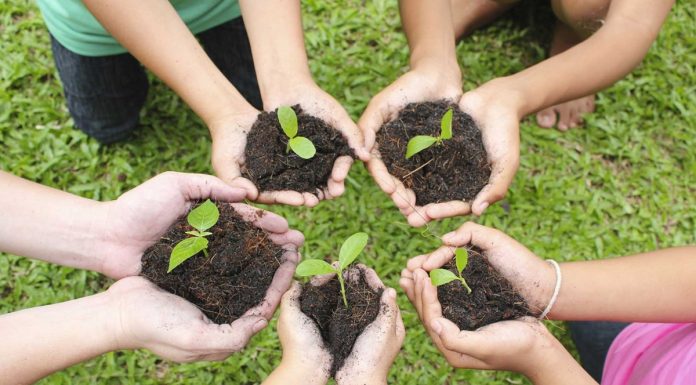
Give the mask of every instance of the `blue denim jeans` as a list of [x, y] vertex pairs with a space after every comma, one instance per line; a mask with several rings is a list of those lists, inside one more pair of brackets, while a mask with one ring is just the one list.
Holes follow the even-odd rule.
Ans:
[[[77, 54], [67, 49], [51, 36], [51, 42], [55, 63], [63, 85], [68, 108], [77, 128], [104, 144], [109, 144], [127, 139], [138, 128], [140, 111], [144, 105], [148, 90], [148, 80], [144, 69], [136, 59], [128, 53], [98, 57], [90, 57]], [[258, 108], [262, 105], [247, 34], [241, 17], [198, 34], [198, 38], [210, 58], [227, 78], [251, 104]]]
[[580, 356], [582, 367], [600, 384], [604, 365], [608, 351], [613, 341], [624, 328], [630, 324], [626, 323], [610, 322], [598, 321], [575, 321], [571, 322], [567, 322], [574, 342]]

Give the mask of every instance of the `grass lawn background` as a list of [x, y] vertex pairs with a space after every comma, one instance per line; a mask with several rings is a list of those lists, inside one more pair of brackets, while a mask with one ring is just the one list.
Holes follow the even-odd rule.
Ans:
[[[696, 72], [696, 2], [678, 1], [659, 37], [641, 66], [625, 79], [598, 95], [596, 113], [586, 118], [586, 126], [566, 133], [538, 128], [530, 118], [521, 125], [521, 165], [507, 198], [489, 209], [478, 222], [503, 230], [543, 257], [561, 261], [593, 259], [696, 243]], [[0, 6], [0, 167], [19, 176], [86, 197], [103, 200], [112, 199], [158, 173], [168, 170], [211, 173], [208, 131], [182, 101], [158, 81], [151, 89], [138, 135], [130, 142], [103, 148], [73, 127], [51, 57], [48, 35], [34, 2], [26, 0], [5, 0]], [[396, 1], [303, 0], [307, 46], [317, 83], [342, 102], [356, 120], [371, 97], [407, 69], [408, 50], [400, 26]], [[312, 209], [271, 207], [307, 236], [302, 255], [315, 258], [335, 255], [341, 241], [358, 230], [369, 232], [372, 240], [361, 260], [375, 268], [386, 284], [396, 288], [400, 271], [409, 257], [427, 252], [438, 245], [409, 227], [393, 205], [372, 181], [362, 164], [356, 164], [351, 171], [345, 196]], [[261, 382], [279, 361], [281, 353], [274, 323], [252, 340], [245, 351], [219, 363], [173, 364], [144, 351], [111, 353], [45, 378], [40, 384], [94, 383], [99, 384], [248, 384]], [[516, 18], [508, 18], [467, 39], [457, 47], [466, 90], [499, 75], [514, 73], [543, 58], [549, 38], [549, 15], [520, 10]], [[111, 283], [100, 275], [2, 254], [0, 258], [0, 313], [73, 299], [103, 290]], [[405, 344], [390, 373], [390, 383], [409, 384], [459, 383], [467, 384], [526, 384], [527, 380], [513, 373], [454, 370], [448, 366], [432, 345], [404, 294], [398, 297], [407, 330]], [[430, 228], [439, 235], [454, 229], [468, 218], [459, 218], [436, 223]], [[567, 344], [569, 340], [561, 322], [549, 326]]]

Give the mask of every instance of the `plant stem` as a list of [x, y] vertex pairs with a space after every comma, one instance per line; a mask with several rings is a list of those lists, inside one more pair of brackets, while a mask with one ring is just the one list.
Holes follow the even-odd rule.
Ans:
[[469, 295], [470, 294], [472, 293], [472, 289], [470, 288], [466, 282], [463, 277], [459, 276], [461, 277], [459, 279], [463, 286], [467, 289]]
[[287, 155], [290, 151], [291, 149], [289, 142], [290, 144], [289, 140], [286, 146], [286, 153]]
[[342, 297], [344, 304], [345, 307], [348, 308], [347, 298], [346, 297], [345, 290], [344, 281], [342, 277], [342, 272], [338, 272], [337, 276], [338, 276], [339, 281], [341, 290]]
[[203, 249], [204, 255], [207, 259], [208, 256], [208, 253], [206, 248]]

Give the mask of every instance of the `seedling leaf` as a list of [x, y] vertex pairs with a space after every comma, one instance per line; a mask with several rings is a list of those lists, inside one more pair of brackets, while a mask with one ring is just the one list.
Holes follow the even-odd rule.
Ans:
[[460, 278], [450, 271], [445, 269], [436, 269], [429, 272], [431, 283], [435, 286], [440, 286], [456, 280], [459, 280]]
[[298, 129], [298, 124], [297, 117], [293, 109], [286, 106], [278, 107], [277, 114], [281, 127], [286, 135], [291, 139], [297, 135]]
[[208, 239], [201, 237], [193, 237], [191, 238], [187, 238], [178, 243], [173, 249], [169, 261], [168, 273], [188, 259], [207, 248], [208, 244]]
[[433, 137], [424, 135], [419, 135], [410, 139], [407, 145], [406, 159], [409, 159], [416, 154], [428, 148], [437, 142], [438, 138]]
[[297, 266], [296, 271], [297, 276], [304, 277], [327, 274], [334, 273], [338, 273], [336, 269], [328, 263], [322, 260], [316, 259], [310, 259], [302, 262]]
[[452, 127], [453, 111], [451, 107], [443, 116], [441, 122], [441, 133], [440, 135], [441, 139], [452, 139]]
[[189, 224], [200, 232], [202, 232], [210, 228], [216, 224], [219, 218], [219, 211], [215, 204], [208, 199], [205, 202], [194, 209], [189, 213], [187, 219]]
[[460, 275], [460, 277], [463, 271], [466, 267], [468, 263], [468, 250], [464, 248], [459, 248], [455, 250], [455, 260], [457, 269]]
[[299, 156], [304, 159], [311, 159], [316, 153], [316, 149], [312, 142], [308, 139], [301, 136], [297, 136], [289, 140], [289, 145], [292, 150]]
[[339, 270], [342, 271], [352, 263], [362, 251], [365, 247], [368, 241], [368, 235], [363, 232], [359, 232], [350, 236], [342, 245], [339, 254]]

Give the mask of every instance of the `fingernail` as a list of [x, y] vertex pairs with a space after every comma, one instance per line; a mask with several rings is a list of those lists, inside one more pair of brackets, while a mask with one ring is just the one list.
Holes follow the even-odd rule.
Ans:
[[267, 325], [267, 321], [264, 319], [258, 321], [254, 324], [252, 329], [254, 333], [258, 333], [260, 330], [264, 329]]
[[433, 320], [431, 323], [431, 328], [439, 335], [442, 330], [442, 326], [438, 320]]
[[479, 208], [481, 213], [483, 213], [489, 205], [489, 203], [487, 202], [485, 202], [481, 204], [480, 203]]

